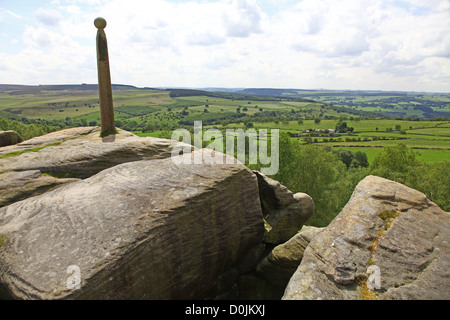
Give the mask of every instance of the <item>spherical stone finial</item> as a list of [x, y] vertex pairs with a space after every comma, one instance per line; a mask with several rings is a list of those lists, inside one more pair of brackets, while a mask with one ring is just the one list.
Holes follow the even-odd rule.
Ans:
[[95, 27], [99, 29], [104, 29], [106, 27], [107, 23], [105, 19], [101, 17], [99, 17], [95, 19], [94, 22]]

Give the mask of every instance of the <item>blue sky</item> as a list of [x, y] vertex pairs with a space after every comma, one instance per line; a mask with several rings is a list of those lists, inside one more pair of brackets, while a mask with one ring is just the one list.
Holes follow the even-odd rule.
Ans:
[[97, 83], [94, 21], [97, 16], [103, 16], [109, 22], [106, 31], [109, 46], [112, 82], [139, 86], [162, 87], [248, 87], [358, 89], [450, 92], [450, 0], [301, 0], [191, 0], [48, 0], [42, 1], [20, 0], [0, 0], [0, 83], [31, 84], [62, 84]]

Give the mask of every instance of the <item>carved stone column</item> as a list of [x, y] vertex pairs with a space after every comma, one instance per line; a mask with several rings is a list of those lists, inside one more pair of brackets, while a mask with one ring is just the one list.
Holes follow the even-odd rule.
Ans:
[[98, 73], [99, 95], [101, 118], [101, 136], [104, 137], [117, 133], [115, 126], [114, 113], [111, 82], [109, 61], [107, 43], [106, 35], [104, 29], [107, 24], [105, 19], [100, 17], [95, 19], [94, 24], [97, 29], [97, 37], [96, 41], [97, 45], [97, 59]]

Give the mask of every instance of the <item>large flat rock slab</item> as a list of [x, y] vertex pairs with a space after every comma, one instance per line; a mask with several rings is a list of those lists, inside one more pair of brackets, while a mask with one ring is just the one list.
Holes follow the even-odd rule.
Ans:
[[0, 294], [3, 298], [32, 299], [199, 299], [207, 296], [212, 284], [227, 270], [236, 270], [242, 258], [261, 244], [264, 234], [264, 229], [256, 176], [242, 164], [174, 164], [170, 158], [121, 164], [103, 171], [89, 178], [75, 182], [44, 194], [21, 201], [0, 209]]
[[[38, 170], [42, 172], [61, 177], [79, 178], [83, 179], [91, 176], [103, 170], [119, 164], [133, 161], [166, 158], [170, 157], [173, 147], [180, 142], [150, 137], [143, 138], [119, 129], [119, 133], [105, 138], [100, 138], [98, 128], [87, 128], [77, 128], [66, 133], [61, 131], [35, 138], [38, 145], [48, 146], [35, 152], [27, 152], [16, 156], [0, 159], [0, 172]], [[58, 145], [46, 144], [51, 141], [62, 142]], [[30, 142], [27, 145], [37, 145]]]
[[77, 138], [88, 134], [94, 132], [99, 132], [99, 127], [77, 127], [73, 128], [65, 129], [53, 132], [40, 136], [35, 137], [24, 141], [23, 140], [17, 141], [17, 144], [0, 147], [0, 156], [3, 155], [14, 152], [19, 152], [31, 149], [45, 146], [53, 143], [60, 142], [64, 141], [64, 140]]
[[60, 179], [53, 177], [44, 175], [43, 176], [39, 170], [29, 170], [31, 171], [12, 172], [0, 173], [0, 207], [5, 206], [18, 201], [50, 191], [50, 190], [63, 185], [80, 180], [73, 178], [64, 178]]
[[327, 228], [314, 238], [306, 249], [300, 265], [290, 280], [285, 292], [283, 299], [403, 299], [450, 299], [450, 214], [442, 210], [422, 193], [398, 183], [374, 176], [368, 176], [358, 184], [349, 202]]

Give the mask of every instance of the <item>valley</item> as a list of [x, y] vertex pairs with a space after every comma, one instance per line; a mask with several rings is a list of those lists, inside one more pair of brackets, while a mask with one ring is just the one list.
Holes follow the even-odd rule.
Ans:
[[[228, 128], [278, 129], [300, 143], [328, 146], [334, 149], [345, 149], [365, 152], [370, 162], [385, 147], [402, 143], [418, 152], [419, 159], [428, 162], [450, 160], [450, 95], [446, 94], [425, 94], [349, 91], [310, 91], [285, 89], [237, 89], [220, 92], [216, 90], [139, 88], [125, 85], [113, 85], [115, 119], [117, 127], [133, 132], [140, 136], [152, 136], [170, 138], [172, 131], [178, 128], [193, 128], [193, 121], [202, 121], [204, 129], [215, 128], [224, 131]], [[0, 85], [0, 116], [12, 121], [45, 125], [57, 128], [101, 125], [97, 85], [83, 84], [79, 85], [32, 86]], [[352, 131], [333, 132], [339, 123], [343, 123]], [[440, 115], [430, 120], [425, 115]], [[428, 106], [428, 114], [422, 106]]]

